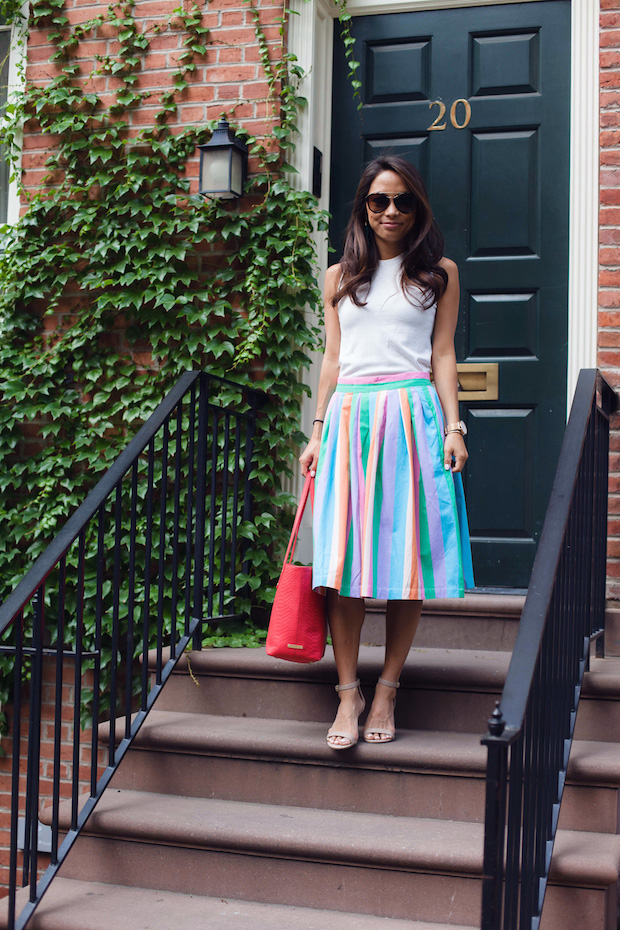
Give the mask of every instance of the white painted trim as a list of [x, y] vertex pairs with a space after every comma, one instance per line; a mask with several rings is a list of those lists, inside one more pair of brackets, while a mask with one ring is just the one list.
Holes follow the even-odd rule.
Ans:
[[571, 127], [570, 150], [569, 283], [567, 410], [569, 410], [580, 369], [597, 365], [598, 303], [599, 178], [599, 0], [571, 0]]
[[[580, 368], [596, 366], [598, 282], [598, 163], [599, 51], [598, 44], [599, 0], [571, 0], [571, 83], [570, 174], [568, 342], [568, 401], [570, 405]], [[332, 71], [332, 42], [317, 42], [316, 23], [318, 16], [337, 16], [337, 9], [327, 0], [291, 0], [294, 8], [302, 8], [303, 30], [291, 30], [289, 49], [299, 56], [301, 51], [311, 70], [304, 82], [303, 93], [309, 100], [311, 110], [316, 104], [315, 83], [318, 75], [326, 75]], [[498, 0], [348, 0], [348, 10], [355, 15], [491, 5]], [[308, 184], [307, 154], [316, 142], [310, 137], [309, 123], [302, 133], [299, 150], [305, 154], [300, 162], [300, 183]], [[329, 162], [326, 156], [330, 148], [330, 127], [324, 125], [321, 130], [321, 143], [324, 154], [324, 190], [327, 186]], [[329, 82], [325, 84], [324, 105], [328, 112], [330, 103]], [[304, 422], [312, 405], [310, 400], [304, 404]]]
[[[11, 39], [8, 74], [7, 102], [22, 92], [25, 84], [25, 70], [27, 58], [28, 25], [28, 14], [29, 6], [28, 2], [23, 2], [20, 19], [12, 24], [11, 31]], [[20, 193], [22, 142], [21, 132], [16, 136], [17, 158], [9, 183], [7, 203], [7, 221], [8, 225], [13, 225], [19, 220], [21, 198]]]

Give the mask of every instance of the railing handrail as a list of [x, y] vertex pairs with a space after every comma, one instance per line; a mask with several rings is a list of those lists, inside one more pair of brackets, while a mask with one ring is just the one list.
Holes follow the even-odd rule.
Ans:
[[[617, 397], [615, 391], [597, 369], [583, 369], [580, 373], [562, 445], [558, 464], [516, 639], [501, 698], [501, 710], [504, 729], [491, 739], [510, 744], [522, 730], [536, 664], [542, 641], [551, 597], [556, 576], [585, 438], [586, 429], [594, 396], [599, 385], [603, 401], [609, 402], [602, 409], [607, 418], [617, 407]], [[484, 737], [483, 742], [491, 738]]]
[[239, 388], [257, 396], [263, 396], [263, 391], [199, 371], [186, 371], [180, 378], [99, 481], [89, 493], [83, 502], [69, 518], [58, 533], [0, 606], [0, 636], [5, 631], [32, 597], [34, 593], [68, 550], [86, 525], [132, 465], [134, 461], [146, 448], [151, 439], [195, 382], [203, 375], [209, 380]]

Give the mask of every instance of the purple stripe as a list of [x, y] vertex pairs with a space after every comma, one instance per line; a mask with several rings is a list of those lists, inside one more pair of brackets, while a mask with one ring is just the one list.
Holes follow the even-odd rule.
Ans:
[[[426, 431], [424, 427], [425, 417], [421, 399], [417, 392], [410, 390], [409, 394], [412, 402], [413, 417], [416, 424], [416, 440], [419, 462], [419, 468], [425, 478], [424, 489], [427, 517], [427, 522], [435, 587], [441, 589], [445, 587], [446, 581], [446, 571], [440, 506], [436, 484], [436, 466], [428, 443]], [[419, 483], [416, 492], [416, 498], [419, 499]], [[419, 482], [419, 470], [415, 481]]]
[[[396, 478], [396, 453], [400, 420], [397, 409], [394, 409], [394, 404], [399, 405], [398, 392], [392, 391], [387, 396], [382, 435], [383, 456], [381, 477], [383, 498], [380, 520], [376, 574], [376, 587], [380, 589], [392, 587], [390, 576]], [[389, 406], [389, 416], [385, 417]]]

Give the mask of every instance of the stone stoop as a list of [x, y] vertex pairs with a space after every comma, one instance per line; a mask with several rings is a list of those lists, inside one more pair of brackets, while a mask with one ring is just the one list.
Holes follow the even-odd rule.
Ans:
[[[324, 739], [336, 709], [335, 666], [330, 649], [322, 662], [310, 667], [271, 659], [261, 649], [213, 649], [183, 657], [100, 803], [37, 912], [31, 927], [47, 930], [166, 930], [181, 920], [185, 930], [282, 927], [288, 930], [474, 930], [480, 926], [480, 911], [486, 750], [479, 743], [508, 669], [508, 650], [434, 648], [417, 640], [402, 675], [397, 704], [397, 740], [384, 746], [360, 742], [351, 751], [331, 751]], [[594, 660], [586, 677], [540, 930], [615, 930], [620, 854], [620, 659]], [[361, 647], [359, 668], [367, 703], [381, 668], [382, 648]], [[489, 611], [483, 618], [473, 612], [461, 622], [485, 624], [496, 643], [506, 636], [507, 611], [499, 613], [495, 632]], [[69, 812], [65, 806], [60, 816], [67, 827]]]

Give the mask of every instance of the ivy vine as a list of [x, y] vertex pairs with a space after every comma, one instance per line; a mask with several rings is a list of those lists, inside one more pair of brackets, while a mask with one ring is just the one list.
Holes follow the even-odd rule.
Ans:
[[[45, 86], [28, 85], [8, 103], [0, 139], [14, 152], [22, 124], [56, 140], [47, 162], [49, 173], [41, 190], [27, 195], [27, 210], [17, 225], [4, 229], [0, 270], [0, 598], [5, 597], [184, 370], [199, 368], [253, 384], [267, 392], [256, 455], [256, 512], [251, 553], [255, 603], [270, 603], [278, 564], [274, 556], [287, 534], [281, 508], [291, 502], [281, 490], [282, 479], [290, 474], [293, 449], [300, 443], [299, 408], [305, 388], [301, 376], [319, 334], [314, 315], [319, 302], [313, 232], [327, 223], [313, 196], [291, 187], [285, 165], [302, 99], [297, 90], [302, 71], [284, 47], [285, 15], [281, 23], [282, 53], [273, 61], [260, 26], [260, 14], [250, 1], [274, 117], [272, 140], [252, 137], [225, 114], [261, 167], [249, 183], [248, 196], [237, 204], [191, 197], [184, 167], [198, 144], [207, 141], [215, 125], [171, 129], [172, 118], [211, 39], [197, 3], [178, 8], [147, 31], [135, 15], [134, 0], [122, 0], [87, 22], [71, 26], [62, 0], [32, 0], [29, 27], [47, 27], [56, 73]], [[136, 131], [129, 118], [146, 102], [138, 80], [147, 60], [152, 36], [173, 29], [182, 35], [182, 49], [170, 88], [159, 94], [153, 123]], [[89, 62], [80, 57], [80, 43], [104, 30], [115, 35], [115, 52]], [[95, 77], [113, 75], [117, 89], [110, 95], [97, 94]], [[6, 683], [10, 659], [0, 659], [0, 679]], [[19, 16], [18, 6], [5, 2], [4, 16]], [[247, 625], [248, 638], [256, 637], [256, 625]], [[1, 685], [0, 704], [8, 698]]]

